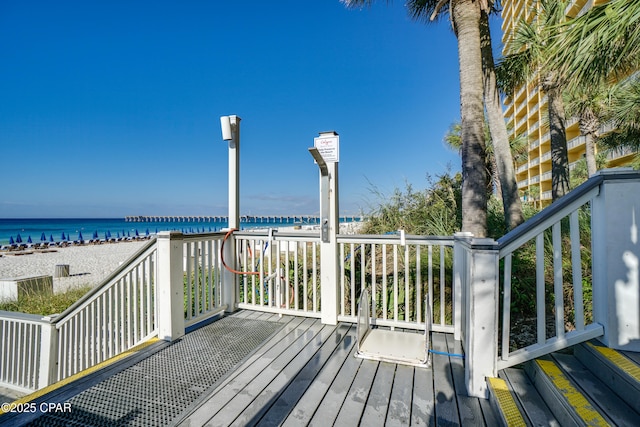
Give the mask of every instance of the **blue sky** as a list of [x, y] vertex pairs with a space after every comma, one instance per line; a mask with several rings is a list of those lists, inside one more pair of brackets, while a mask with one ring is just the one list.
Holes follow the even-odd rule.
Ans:
[[426, 187], [426, 174], [441, 174], [450, 163], [456, 171], [461, 167], [458, 155], [444, 147], [442, 139], [451, 123], [459, 119], [459, 88], [456, 40], [447, 21], [427, 25], [410, 20], [402, 2], [380, 2], [370, 9], [348, 10], [338, 0], [306, 1], [88, 1], [26, 1], [4, 1], [0, 6], [0, 144], [3, 178], [0, 184], [0, 217], [121, 217], [127, 215], [222, 215], [227, 210], [227, 144], [221, 140], [219, 116], [233, 114], [241, 116], [241, 213], [246, 214], [313, 214], [318, 212], [318, 171], [308, 151], [319, 131], [334, 130], [340, 134], [340, 201], [342, 214], [358, 213], [377, 201], [370, 191], [372, 185], [387, 194], [409, 182], [416, 188]]

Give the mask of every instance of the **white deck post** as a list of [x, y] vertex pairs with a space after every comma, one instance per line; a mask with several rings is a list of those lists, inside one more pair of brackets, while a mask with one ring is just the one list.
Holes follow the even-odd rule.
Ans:
[[463, 327], [465, 319], [464, 312], [464, 295], [463, 291], [468, 267], [467, 256], [467, 252], [460, 242], [463, 240], [468, 240], [473, 237], [472, 233], [466, 232], [459, 232], [454, 234], [453, 261], [453, 313], [454, 339], [458, 341], [463, 340]]
[[638, 222], [640, 214], [640, 174], [633, 170], [600, 170], [599, 173], [606, 178], [601, 185], [599, 194], [592, 202], [592, 261], [593, 283], [593, 308], [594, 320], [604, 326], [604, 336], [599, 339], [610, 348], [640, 352], [640, 293], [639, 278], [640, 244], [638, 240]]
[[329, 195], [328, 199], [329, 207], [329, 240], [326, 242], [321, 242], [321, 252], [320, 256], [321, 266], [321, 320], [323, 324], [336, 325], [339, 311], [339, 274], [338, 251], [337, 236], [339, 227], [338, 204], [338, 180], [337, 176], [338, 172], [338, 168], [337, 163], [328, 163], [329, 175]]
[[49, 317], [46, 317], [42, 320], [46, 322], [41, 325], [40, 344], [40, 351], [39, 370], [37, 388], [40, 389], [53, 383], [57, 380], [56, 376], [58, 349], [58, 331], [57, 329]]
[[488, 398], [488, 392], [486, 377], [497, 377], [498, 311], [498, 282], [499, 266], [498, 261], [499, 255], [498, 244], [492, 239], [472, 239], [462, 242], [467, 253], [468, 263], [467, 279], [463, 290], [465, 305], [464, 338], [463, 343], [465, 354], [465, 379], [468, 395], [481, 398]]
[[171, 341], [183, 336], [185, 332], [184, 323], [184, 308], [183, 233], [175, 231], [163, 231], [158, 234], [158, 261], [157, 294], [157, 314], [158, 338]]
[[321, 236], [320, 250], [321, 320], [323, 324], [337, 325], [339, 310], [339, 266], [337, 236], [339, 231], [339, 202], [338, 187], [339, 137], [335, 131], [322, 132], [314, 140], [314, 147], [309, 149], [319, 167], [320, 189], [320, 220]]
[[[234, 115], [221, 118], [221, 123], [228, 121], [229, 130], [225, 129], [226, 125], [223, 125], [223, 139], [228, 141], [228, 225], [229, 229], [240, 229], [239, 183], [240, 175], [240, 164], [239, 160], [240, 152], [240, 127], [241, 117]], [[222, 283], [221, 289], [222, 305], [226, 306], [225, 312], [235, 312], [236, 303], [237, 275], [225, 268], [222, 272]], [[236, 260], [236, 242], [234, 236], [231, 236], [225, 243], [223, 256], [226, 264], [233, 269], [237, 269]]]

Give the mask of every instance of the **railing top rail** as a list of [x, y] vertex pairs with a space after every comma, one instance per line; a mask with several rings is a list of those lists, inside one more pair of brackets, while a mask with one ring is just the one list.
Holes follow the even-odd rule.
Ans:
[[501, 252], [510, 252], [537, 235], [539, 232], [549, 227], [567, 215], [567, 211], [572, 211], [578, 208], [593, 198], [598, 193], [600, 184], [604, 181], [603, 175], [595, 175], [566, 195], [543, 210], [521, 225], [517, 227], [498, 239]]
[[215, 232], [196, 233], [188, 234], [183, 234], [183, 240], [186, 242], [193, 241], [197, 241], [205, 239], [210, 239], [223, 238], [227, 232], [223, 231], [217, 231]]
[[546, 208], [518, 227], [503, 236], [498, 240], [501, 256], [514, 250], [538, 234], [580, 207], [589, 201], [598, 194], [600, 186], [605, 180], [615, 180], [640, 179], [640, 173], [629, 169], [613, 169], [600, 171], [568, 194]]
[[51, 319], [46, 316], [33, 314], [29, 314], [20, 312], [4, 311], [0, 310], [0, 320], [14, 320], [19, 321], [23, 323], [42, 324], [46, 324], [51, 323]]
[[303, 239], [312, 240], [320, 239], [320, 231], [294, 230], [281, 230], [274, 228], [270, 230], [268, 229], [245, 230], [239, 231], [235, 231], [234, 234], [236, 237], [247, 238], [271, 238], [275, 240]]
[[380, 243], [393, 244], [399, 244], [406, 243], [411, 244], [434, 245], [442, 245], [453, 246], [454, 240], [452, 236], [431, 236], [405, 235], [403, 241], [400, 235], [396, 234], [375, 235], [355, 234], [342, 234], [337, 236], [338, 243], [357, 243], [376, 244]]
[[60, 314], [53, 319], [53, 323], [57, 324], [64, 321], [65, 318], [76, 310], [101, 291], [105, 284], [110, 282], [124, 271], [138, 258], [144, 255], [148, 251], [152, 249], [156, 244], [157, 239], [155, 237], [151, 239], [136, 252], [132, 255], [108, 276], [86, 294]]

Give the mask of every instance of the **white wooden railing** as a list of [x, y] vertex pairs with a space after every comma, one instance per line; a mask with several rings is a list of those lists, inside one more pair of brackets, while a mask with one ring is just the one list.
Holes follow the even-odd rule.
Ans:
[[210, 233], [194, 235], [183, 235], [183, 254], [184, 260], [183, 265], [184, 287], [184, 315], [185, 327], [191, 326], [223, 311], [221, 286], [222, 280], [222, 268], [220, 253], [224, 233]]
[[[486, 377], [495, 377], [500, 369], [515, 365], [596, 337], [610, 348], [640, 351], [640, 292], [637, 278], [639, 257], [637, 216], [640, 210], [638, 200], [630, 195], [640, 193], [640, 174], [633, 171], [605, 170], [599, 172], [582, 185], [497, 241], [490, 239], [475, 239], [471, 236], [456, 236], [454, 251], [456, 268], [454, 275], [462, 281], [462, 338], [465, 351], [465, 375], [468, 393], [473, 396], [487, 397]], [[534, 306], [535, 342], [519, 345], [514, 341], [513, 322], [516, 313], [522, 312], [522, 303]], [[582, 254], [585, 247], [591, 249], [590, 265]], [[530, 269], [523, 268], [525, 258], [534, 264]], [[521, 286], [528, 280], [532, 281], [531, 286]], [[519, 281], [518, 291], [514, 293], [516, 281]], [[587, 291], [591, 293], [590, 298], [584, 298]], [[581, 228], [590, 230], [581, 234]], [[513, 268], [517, 260], [519, 268]]]
[[[364, 288], [376, 289], [371, 293], [373, 306], [377, 308], [374, 314], [374, 322], [379, 325], [418, 329], [424, 329], [424, 296], [428, 295], [436, 309], [432, 310], [434, 331], [453, 332], [452, 308], [452, 238], [387, 235], [338, 235], [339, 302], [338, 320], [355, 323], [357, 319], [357, 301]], [[322, 306], [320, 287], [320, 232], [296, 231], [289, 232], [261, 230], [235, 233], [237, 243], [237, 257], [242, 272], [255, 273], [240, 275], [238, 286], [238, 308], [320, 318]]]
[[[499, 258], [502, 264], [501, 277], [502, 306], [500, 339], [501, 347], [498, 359], [498, 369], [503, 369], [585, 340], [602, 335], [602, 326], [585, 317], [585, 306], [584, 297], [585, 287], [591, 288], [591, 277], [583, 277], [583, 265], [582, 248], [591, 248], [591, 241], [585, 241], [580, 235], [580, 227], [590, 229], [590, 202], [599, 192], [599, 186], [591, 185], [573, 193], [571, 198], [562, 199], [528, 222], [527, 227], [499, 239]], [[529, 320], [535, 324], [535, 341], [526, 346], [517, 346], [512, 333], [512, 320], [516, 313], [523, 311], [523, 305], [535, 306], [535, 317], [531, 319], [519, 319], [524, 323]], [[522, 261], [517, 276], [513, 267], [514, 258], [521, 260], [525, 258], [535, 263], [531, 268], [522, 268]], [[514, 303], [516, 297], [521, 298], [525, 289], [532, 289], [532, 293], [528, 294], [525, 301]], [[570, 282], [566, 283], [565, 270], [567, 265], [571, 266]], [[516, 288], [520, 295], [512, 293], [514, 280], [521, 284]], [[572, 301], [566, 301], [565, 294], [574, 296]], [[591, 271], [591, 265], [585, 265], [586, 270]], [[551, 329], [547, 326], [552, 315]], [[549, 306], [553, 306], [551, 313], [547, 312]], [[588, 312], [592, 311], [589, 303]]]
[[43, 320], [42, 316], [0, 311], [0, 384], [10, 386], [14, 389], [24, 392], [36, 390], [41, 383], [40, 356], [43, 352], [42, 343], [43, 329], [50, 329], [50, 322]]
[[[120, 354], [157, 335], [159, 322], [158, 307], [158, 242], [154, 238], [102, 282], [61, 314], [48, 317], [9, 312], [0, 312], [0, 385], [24, 392], [33, 391], [68, 377]], [[179, 243], [176, 248], [180, 254], [176, 269], [178, 279], [175, 284], [183, 298], [174, 299], [180, 321], [179, 329], [183, 332], [186, 328], [221, 312], [221, 284], [220, 244], [224, 233], [212, 233], [184, 236], [180, 233], [172, 233]]]
[[[27, 391], [37, 389], [74, 374], [129, 349], [153, 335], [172, 341], [185, 333], [185, 328], [223, 312], [239, 308], [326, 319], [324, 309], [337, 314], [330, 321], [357, 322], [357, 301], [364, 289], [372, 289], [373, 323], [395, 327], [422, 329], [425, 297], [431, 309], [433, 330], [452, 333], [464, 342], [467, 391], [472, 396], [486, 397], [486, 376], [496, 376], [498, 370], [597, 336], [612, 348], [640, 348], [640, 333], [637, 282], [632, 260], [638, 258], [636, 215], [640, 207], [630, 194], [640, 194], [640, 173], [601, 171], [589, 181], [501, 239], [477, 239], [463, 232], [451, 237], [423, 237], [400, 234], [382, 235], [337, 235], [333, 260], [336, 280], [322, 274], [322, 243], [319, 231], [243, 231], [228, 235], [228, 246], [224, 247], [224, 233], [185, 234], [163, 231], [96, 288], [59, 316], [48, 318], [0, 312], [0, 385]], [[535, 302], [535, 342], [523, 347], [513, 344], [515, 297]], [[534, 266], [529, 274], [514, 268], [520, 251], [528, 250]], [[591, 241], [584, 241], [580, 234], [582, 215], [591, 208]], [[591, 282], [581, 268], [584, 260], [580, 248], [590, 246], [592, 250]], [[592, 287], [592, 317], [585, 308], [585, 285]], [[535, 278], [529, 294], [526, 287], [515, 287], [516, 281]], [[241, 273], [231, 275], [223, 266], [222, 252], [227, 264]], [[564, 265], [573, 265], [571, 273], [565, 272]], [[564, 293], [573, 296], [569, 305]]]
[[428, 297], [431, 307], [433, 331], [453, 332], [453, 239], [449, 237], [432, 237], [388, 235], [353, 235], [338, 237], [340, 252], [340, 298], [339, 321], [357, 322], [357, 302], [362, 291], [366, 288], [371, 289], [372, 307], [376, 308], [372, 315], [375, 324], [380, 325], [424, 330], [425, 297]]

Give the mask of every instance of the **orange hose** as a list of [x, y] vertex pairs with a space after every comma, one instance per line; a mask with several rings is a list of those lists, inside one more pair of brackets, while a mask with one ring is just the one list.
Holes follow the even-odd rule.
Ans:
[[221, 253], [221, 260], [224, 267], [229, 271], [235, 274], [242, 275], [260, 275], [260, 272], [246, 272], [240, 271], [233, 269], [226, 264], [224, 260], [224, 245], [229, 236], [233, 233], [233, 232], [239, 230], [236, 228], [232, 229], [230, 229], [225, 236], [222, 242], [220, 251]]

